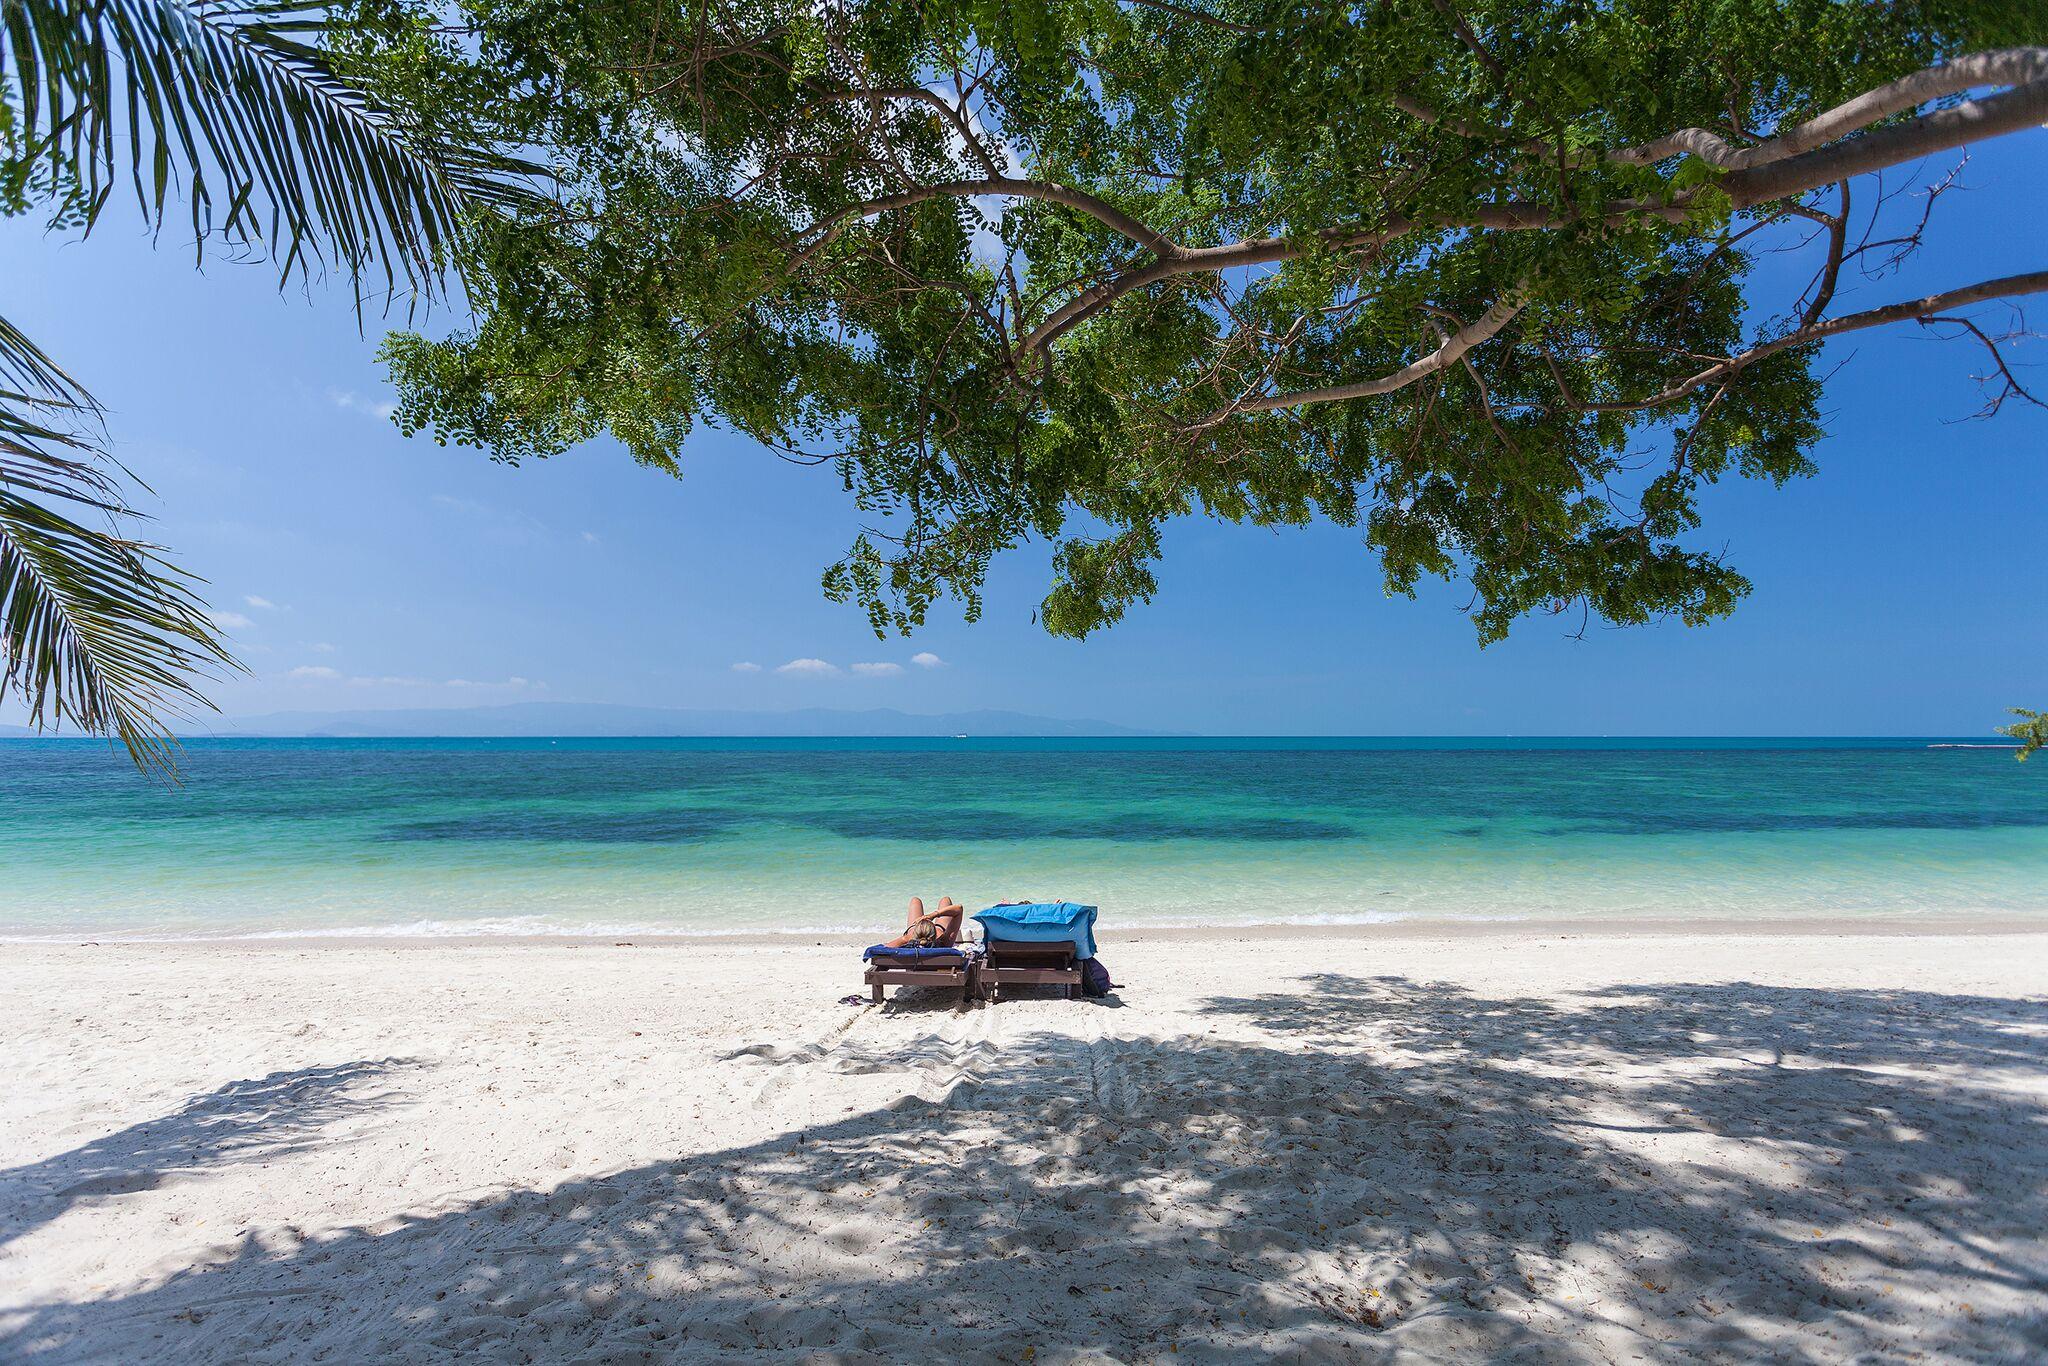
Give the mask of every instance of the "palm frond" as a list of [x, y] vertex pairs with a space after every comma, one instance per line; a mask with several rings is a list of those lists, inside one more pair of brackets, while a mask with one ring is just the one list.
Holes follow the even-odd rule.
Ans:
[[97, 409], [96, 402], [86, 390], [4, 317], [0, 317], [0, 393], [42, 406], [63, 405], [83, 411]]
[[217, 236], [241, 243], [264, 242], [286, 276], [320, 262], [357, 277], [380, 268], [386, 285], [431, 294], [446, 272], [467, 214], [533, 199], [535, 168], [495, 148], [459, 145], [373, 99], [340, 73], [318, 42], [327, 22], [328, 0], [5, 0], [0, 28], [0, 83], [12, 70], [27, 140], [68, 183], [88, 232], [110, 196], [125, 147], [129, 176], [144, 211], [159, 225], [175, 197], [188, 202], [195, 244]]
[[[437, 134], [417, 118], [378, 102], [343, 74], [319, 43], [330, 13], [327, 0], [0, 0], [0, 85], [13, 103], [14, 171], [34, 165], [62, 223], [90, 232], [114, 189], [123, 157], [142, 210], [159, 228], [176, 198], [188, 202], [196, 251], [212, 238], [265, 247], [285, 278], [323, 264], [355, 279], [381, 268], [386, 289], [436, 294], [471, 218], [535, 200], [536, 169], [497, 149]], [[171, 772], [175, 746], [166, 720], [205, 702], [196, 681], [212, 665], [235, 667], [195, 591], [197, 580], [121, 529], [134, 515], [123, 498], [122, 472], [90, 429], [101, 416], [94, 397], [13, 326], [0, 318], [0, 698], [19, 692], [37, 728], [66, 724], [120, 738], [140, 766]]]
[[97, 449], [76, 430], [44, 420], [41, 409], [76, 405], [0, 389], [0, 697], [19, 694], [35, 729], [71, 726], [120, 739], [138, 766], [171, 774], [176, 746], [166, 721], [206, 702], [195, 682], [211, 665], [234, 666], [194, 588], [197, 581], [164, 559], [160, 548], [121, 534], [121, 525], [134, 517]]

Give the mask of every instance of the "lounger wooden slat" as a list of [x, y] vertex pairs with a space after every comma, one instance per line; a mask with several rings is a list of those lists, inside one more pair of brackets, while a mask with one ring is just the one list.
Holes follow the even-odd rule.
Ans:
[[1028, 943], [992, 940], [986, 945], [985, 954], [976, 974], [982, 999], [992, 1001], [999, 999], [1001, 988], [1006, 985], [1048, 985], [1064, 987], [1066, 996], [1073, 999], [1081, 994], [1082, 972], [1071, 944]]
[[895, 960], [879, 957], [870, 960], [863, 981], [870, 987], [873, 1001], [880, 1004], [885, 998], [885, 988], [889, 986], [920, 986], [960, 990], [963, 1005], [976, 995], [975, 964], [965, 959], [942, 966], [919, 960]]

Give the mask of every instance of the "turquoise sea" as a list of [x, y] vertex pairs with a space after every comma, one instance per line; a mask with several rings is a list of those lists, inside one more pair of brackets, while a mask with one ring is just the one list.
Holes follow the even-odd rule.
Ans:
[[1541, 918], [2048, 915], [2048, 756], [2023, 767], [2004, 749], [1938, 747], [1929, 740], [467, 740], [204, 740], [187, 744], [182, 787], [149, 782], [95, 741], [0, 740], [0, 937], [94, 938], [304, 934], [623, 933], [876, 929], [895, 921], [908, 894], [949, 894], [975, 908], [1002, 899], [1078, 899], [1102, 906], [1105, 925]]

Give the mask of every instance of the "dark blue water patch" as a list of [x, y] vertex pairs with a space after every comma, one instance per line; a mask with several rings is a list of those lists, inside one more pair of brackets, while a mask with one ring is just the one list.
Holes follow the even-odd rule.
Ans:
[[1591, 833], [1635, 835], [1802, 832], [1834, 830], [1977, 830], [2048, 827], [2048, 810], [1959, 810], [1951, 809], [1837, 812], [1673, 811], [1645, 810], [1614, 818], [1585, 820], [1566, 827], [1554, 827], [1550, 833], [1564, 835]]
[[800, 825], [857, 840], [989, 842], [1078, 840], [1153, 841], [1193, 840], [1251, 842], [1323, 841], [1358, 838], [1358, 832], [1341, 824], [1290, 817], [1177, 819], [1150, 813], [1111, 813], [1097, 817], [1013, 813], [1001, 810], [952, 808], [941, 810], [890, 811], [877, 809], [816, 812], [714, 810], [673, 810], [619, 813], [583, 812], [494, 811], [459, 817], [406, 822], [386, 827], [382, 838], [394, 841], [550, 842], [616, 844], [689, 843], [717, 838], [745, 825]]
[[921, 811], [869, 810], [807, 814], [796, 819], [849, 839], [976, 841], [1110, 840], [1124, 842], [1198, 840], [1254, 843], [1358, 839], [1358, 831], [1337, 823], [1291, 817], [1204, 817], [1183, 819], [1147, 812], [1120, 812], [1088, 816], [952, 808]]
[[387, 827], [382, 838], [393, 841], [562, 842], [566, 843], [647, 844], [686, 843], [714, 838], [743, 823], [736, 813], [717, 811], [669, 810], [622, 813], [491, 812], [469, 816], [405, 823]]

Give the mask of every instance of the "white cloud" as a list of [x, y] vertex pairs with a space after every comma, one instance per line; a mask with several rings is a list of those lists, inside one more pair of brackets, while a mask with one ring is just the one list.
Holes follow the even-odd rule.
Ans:
[[746, 661], [734, 662], [730, 667], [734, 673], [757, 673], [761, 671], [761, 666], [757, 663]]
[[876, 662], [872, 663], [855, 663], [850, 666], [854, 674], [872, 677], [886, 677], [900, 675], [903, 671], [902, 665], [891, 662]]
[[913, 655], [910, 659], [912, 663], [922, 668], [934, 668], [943, 666], [945, 662], [937, 655], [928, 651], [924, 651]]
[[308, 644], [307, 648], [316, 653], [334, 653], [337, 649], [332, 643], [324, 642], [313, 642]]
[[253, 609], [264, 610], [275, 610], [276, 604], [270, 600], [259, 595], [245, 595], [244, 600], [245, 605]]
[[365, 398], [351, 391], [328, 388], [327, 393], [328, 400], [338, 409], [360, 413], [381, 420], [387, 420], [397, 411], [394, 403]]
[[586, 530], [581, 533], [582, 540], [586, 543], [594, 545], [602, 543], [602, 539], [598, 534], [591, 531]]
[[791, 660], [777, 667], [776, 673], [819, 676], [835, 675], [840, 672], [837, 666], [821, 659], [805, 657]]
[[253, 619], [243, 614], [231, 611], [213, 611], [208, 614], [215, 625], [230, 630], [247, 628], [254, 625]]
[[289, 671], [285, 677], [293, 680], [316, 681], [339, 680], [342, 676], [338, 670], [327, 666], [298, 666]]

